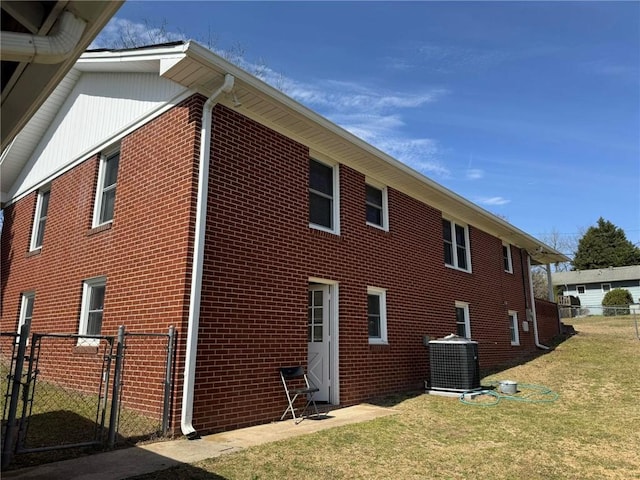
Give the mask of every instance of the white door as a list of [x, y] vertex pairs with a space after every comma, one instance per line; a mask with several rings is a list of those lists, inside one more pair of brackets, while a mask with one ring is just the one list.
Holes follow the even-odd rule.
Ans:
[[315, 284], [309, 286], [308, 299], [308, 363], [307, 372], [310, 382], [320, 389], [314, 396], [315, 401], [330, 401], [330, 395], [330, 289], [329, 285], [321, 285]]

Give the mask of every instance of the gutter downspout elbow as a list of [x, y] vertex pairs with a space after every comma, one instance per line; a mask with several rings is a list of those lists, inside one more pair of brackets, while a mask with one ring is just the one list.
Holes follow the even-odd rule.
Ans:
[[194, 249], [192, 267], [190, 297], [184, 371], [184, 379], [181, 412], [181, 431], [187, 438], [192, 439], [198, 438], [198, 434], [193, 425], [193, 412], [196, 362], [202, 285], [208, 193], [208, 181], [210, 165], [210, 151], [211, 133], [213, 122], [212, 111], [221, 95], [230, 93], [234, 87], [235, 79], [231, 74], [226, 74], [223, 84], [208, 98], [203, 107], [199, 158], [198, 185], [195, 227]]
[[58, 64], [67, 59], [79, 42], [88, 23], [68, 11], [64, 11], [58, 20], [57, 33], [50, 35], [34, 35], [26, 33], [2, 32], [0, 38], [2, 46], [2, 60], [25, 62], [31, 62], [41, 64]]
[[541, 349], [548, 350], [551, 348], [540, 343], [539, 338], [537, 320], [537, 314], [535, 304], [535, 300], [533, 286], [533, 282], [531, 270], [531, 258], [527, 251], [527, 263], [530, 295], [531, 301], [531, 306], [534, 334], [534, 338], [535, 346]]

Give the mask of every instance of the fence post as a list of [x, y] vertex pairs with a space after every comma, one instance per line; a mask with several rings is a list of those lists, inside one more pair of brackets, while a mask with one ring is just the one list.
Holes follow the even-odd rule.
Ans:
[[168, 433], [169, 427], [169, 416], [170, 402], [173, 379], [173, 363], [175, 340], [175, 327], [171, 325], [168, 331], [168, 338], [164, 389], [163, 404], [162, 427], [162, 432], [165, 437]]
[[27, 343], [30, 330], [30, 322], [28, 321], [21, 326], [17, 353], [15, 361], [15, 368], [13, 374], [13, 379], [11, 395], [2, 453], [1, 464], [4, 468], [11, 462], [15, 448], [16, 430], [17, 426], [16, 417], [18, 406], [20, 390], [22, 384], [21, 381]]
[[124, 349], [124, 343], [125, 327], [121, 325], [118, 329], [118, 333], [116, 342], [116, 358], [114, 371], [112, 397], [108, 436], [108, 445], [111, 449], [115, 446], [118, 423], [118, 417], [120, 396], [121, 378], [121, 373], [123, 361]]

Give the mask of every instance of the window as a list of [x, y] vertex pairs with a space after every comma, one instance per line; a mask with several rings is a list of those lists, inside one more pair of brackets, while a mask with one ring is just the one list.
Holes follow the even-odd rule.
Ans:
[[470, 252], [468, 247], [469, 243], [469, 239], [468, 226], [459, 224], [443, 218], [443, 232], [444, 250], [445, 264], [458, 269], [471, 272]]
[[36, 250], [42, 247], [47, 217], [48, 207], [50, 195], [50, 190], [48, 189], [41, 189], [38, 193], [38, 195], [32, 233], [30, 250]]
[[577, 288], [577, 293], [580, 294], [584, 294], [585, 292], [585, 286], [583, 285], [578, 285]]
[[337, 197], [338, 185], [337, 166], [332, 166], [310, 159], [309, 174], [309, 214], [310, 224], [316, 228], [334, 233], [339, 233], [339, 211]]
[[503, 257], [504, 271], [509, 273], [513, 273], [512, 262], [511, 252], [511, 248], [509, 244], [507, 244], [503, 243], [502, 247], [503, 253]]
[[456, 325], [457, 329], [456, 334], [461, 337], [467, 338], [471, 338], [470, 326], [469, 309], [469, 303], [459, 302], [455, 302], [456, 321]]
[[388, 230], [387, 196], [387, 189], [383, 187], [382, 188], [370, 184], [366, 184], [366, 224]]
[[[99, 277], [88, 280], [83, 283], [83, 293], [80, 322], [79, 331], [79, 335], [101, 335], [106, 285], [106, 277]], [[99, 339], [79, 339], [79, 344], [88, 345], [98, 345]]]
[[602, 284], [602, 292], [609, 292], [611, 289], [611, 284]]
[[111, 222], [114, 216], [117, 177], [119, 164], [120, 152], [116, 151], [107, 155], [103, 155], [101, 159], [98, 178], [98, 183], [94, 213], [94, 226], [96, 226]]
[[[22, 293], [21, 300], [21, 306], [17, 330], [18, 335], [22, 327], [26, 323], [31, 323], [33, 315], [33, 311], [35, 298], [35, 293], [33, 292]], [[16, 337], [16, 342], [19, 342], [19, 337]]]
[[510, 333], [511, 345], [515, 346], [520, 345], [519, 340], [518, 320], [517, 316], [517, 312], [513, 311], [508, 311], [509, 323], [509, 327]]
[[387, 344], [386, 296], [386, 290], [373, 287], [368, 287], [367, 292], [368, 304], [368, 335], [370, 344]]

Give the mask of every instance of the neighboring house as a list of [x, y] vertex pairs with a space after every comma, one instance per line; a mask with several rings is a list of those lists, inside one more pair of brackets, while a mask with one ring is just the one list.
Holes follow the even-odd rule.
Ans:
[[581, 311], [587, 314], [596, 315], [602, 315], [602, 300], [608, 291], [619, 288], [629, 290], [635, 303], [640, 303], [640, 264], [635, 266], [613, 267], [598, 269], [552, 273], [552, 282], [554, 286], [560, 288], [563, 296], [576, 296], [580, 301]]
[[350, 405], [378, 395], [421, 387], [430, 374], [425, 336], [438, 338], [453, 332], [479, 341], [480, 367], [496, 366], [533, 353], [560, 332], [556, 304], [534, 300], [529, 265], [568, 260], [563, 255], [505, 221], [425, 177], [195, 43], [189, 42], [120, 51], [97, 51], [84, 54], [3, 157], [2, 185], [5, 222], [2, 234], [2, 331], [15, 330], [22, 319], [31, 318], [32, 331], [113, 335], [122, 323], [131, 331], [158, 331], [176, 325], [178, 336], [173, 424], [187, 434], [218, 431], [278, 419], [287, 404], [276, 368], [303, 363], [320, 391], [316, 398], [335, 405]]

